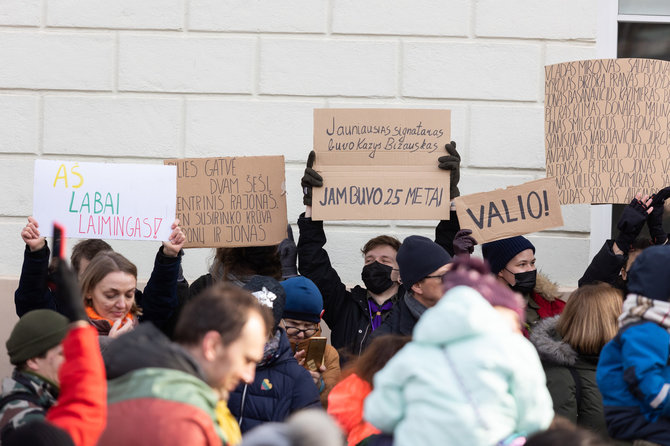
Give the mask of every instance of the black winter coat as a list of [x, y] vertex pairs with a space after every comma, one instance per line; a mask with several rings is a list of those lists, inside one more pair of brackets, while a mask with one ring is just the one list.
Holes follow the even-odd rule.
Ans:
[[[324, 248], [326, 238], [322, 221], [314, 221], [303, 214], [298, 221], [300, 233], [298, 244], [298, 258], [299, 272], [314, 282], [321, 292], [324, 303], [324, 319], [331, 331], [331, 342], [334, 347], [341, 351], [341, 358], [352, 355], [360, 355], [372, 330], [370, 312], [368, 305], [368, 291], [360, 286], [356, 286], [349, 292], [330, 262], [329, 257]], [[387, 310], [381, 315], [384, 320], [391, 310]], [[401, 286], [397, 295], [402, 295], [404, 292]]]
[[552, 398], [555, 413], [582, 427], [598, 433], [606, 437], [607, 431], [603, 408], [602, 397], [596, 382], [596, 369], [599, 356], [578, 354], [569, 344], [564, 342], [556, 331], [556, 326], [560, 315], [542, 320], [535, 325], [530, 335], [530, 340], [536, 348], [544, 368], [547, 380], [547, 386]]
[[265, 422], [282, 422], [295, 411], [307, 408], [322, 408], [318, 391], [309, 372], [296, 361], [291, 350], [289, 341], [283, 329], [279, 328], [281, 336], [278, 350], [270, 361], [266, 364], [257, 366], [254, 382], [248, 385], [243, 383], [238, 386], [231, 394], [228, 401], [228, 406], [231, 412], [238, 420], [243, 433]]
[[628, 256], [615, 254], [613, 250], [613, 240], [607, 240], [604, 244], [599, 252], [595, 255], [584, 274], [578, 281], [578, 286], [600, 282], [607, 283], [620, 289], [623, 289], [624, 285], [619, 275], [621, 270], [625, 266]]
[[[162, 245], [156, 255], [153, 269], [149, 280], [143, 292], [136, 289], [135, 300], [143, 313], [139, 321], [150, 321], [170, 337], [175, 321], [175, 317], [180, 306], [180, 301], [177, 293], [178, 285], [178, 279], [182, 253], [176, 257], [169, 257], [163, 254]], [[15, 304], [17, 315], [20, 317], [29, 311], [36, 309], [49, 309], [61, 312], [54, 292], [48, 288], [48, 268], [50, 253], [49, 247], [46, 245], [41, 249], [32, 253], [27, 245], [25, 249], [23, 265], [18, 287], [15, 292]]]

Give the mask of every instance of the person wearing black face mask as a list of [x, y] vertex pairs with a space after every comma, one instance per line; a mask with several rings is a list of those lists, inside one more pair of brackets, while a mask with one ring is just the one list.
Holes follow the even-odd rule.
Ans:
[[526, 302], [526, 322], [524, 333], [527, 337], [529, 331], [539, 320], [560, 314], [565, 306], [565, 302], [559, 299], [557, 286], [542, 275], [538, 275], [535, 263], [535, 248], [529, 240], [522, 236], [518, 236], [482, 244], [482, 255], [490, 264], [492, 273], [514, 290], [522, 294]]

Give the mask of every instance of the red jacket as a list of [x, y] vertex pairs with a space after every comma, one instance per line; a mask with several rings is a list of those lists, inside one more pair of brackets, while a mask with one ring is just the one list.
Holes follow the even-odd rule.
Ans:
[[100, 351], [97, 330], [91, 326], [71, 328], [63, 342], [63, 350], [65, 359], [59, 372], [60, 388], [60, 394], [56, 404], [47, 412], [46, 420], [56, 426], [68, 432], [76, 446], [95, 446], [105, 426], [107, 414], [107, 385], [104, 366]]
[[381, 432], [363, 419], [363, 413], [364, 401], [367, 396], [372, 390], [371, 385], [353, 373], [338, 383], [331, 391], [328, 397], [328, 407], [327, 411], [336, 421], [340, 427], [347, 435], [347, 445], [354, 446], [364, 439], [374, 434]]

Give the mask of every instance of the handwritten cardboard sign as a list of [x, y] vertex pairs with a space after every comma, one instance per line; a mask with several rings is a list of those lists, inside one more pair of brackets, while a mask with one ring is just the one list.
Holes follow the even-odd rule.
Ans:
[[649, 195], [670, 184], [670, 62], [650, 59], [601, 59], [566, 63], [547, 66], [545, 70], [545, 139], [547, 176], [555, 176], [561, 203], [628, 203], [638, 191]]
[[545, 178], [506, 188], [487, 192], [458, 197], [454, 199], [456, 209], [461, 227], [473, 230], [473, 236], [479, 244], [501, 239], [525, 234], [563, 225], [563, 221], [556, 187], [555, 178]]
[[177, 167], [177, 195], [176, 212], [187, 238], [186, 247], [222, 247], [267, 246], [278, 244], [286, 237], [287, 219], [284, 160], [284, 156], [256, 156], [248, 157], [173, 159], [163, 162]]
[[35, 160], [33, 215], [38, 222], [42, 236], [52, 236], [52, 225], [55, 220], [66, 227], [66, 237], [78, 238], [118, 239], [163, 241], [168, 239], [171, 232], [171, 225], [175, 218], [176, 169], [170, 166], [154, 165], [95, 163], [69, 161]]
[[316, 153], [316, 161], [314, 167], [324, 178], [324, 187], [313, 190], [313, 219], [318, 220], [383, 219], [448, 219], [450, 203], [449, 190], [449, 171], [439, 170], [437, 159], [447, 153], [444, 147], [450, 140], [450, 110], [386, 109], [314, 109], [314, 149]]

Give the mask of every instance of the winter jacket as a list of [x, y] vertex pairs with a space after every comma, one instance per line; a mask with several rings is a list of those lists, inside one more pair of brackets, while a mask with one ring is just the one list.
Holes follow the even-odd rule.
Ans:
[[606, 425], [603, 410], [602, 396], [596, 382], [596, 368], [598, 360], [598, 356], [579, 354], [568, 344], [562, 340], [556, 329], [559, 316], [555, 316], [541, 321], [535, 326], [530, 336], [530, 340], [534, 345], [540, 357], [547, 379], [547, 386], [552, 397], [554, 412], [559, 415], [568, 419], [573, 423], [585, 428], [603, 435], [607, 435]]
[[339, 381], [341, 372], [339, 355], [336, 349], [330, 345], [326, 345], [324, 356], [324, 361], [323, 363], [326, 368], [326, 371], [322, 373], [323, 386], [323, 390], [320, 390], [320, 401], [324, 409], [327, 409], [328, 403], [328, 398], [329, 394], [338, 381]]
[[[140, 321], [151, 321], [162, 330], [170, 331], [169, 322], [175, 322], [171, 319], [179, 306], [179, 300], [177, 294], [177, 282], [182, 253], [175, 258], [164, 255], [162, 245], [156, 256], [151, 276], [143, 292], [136, 290], [134, 299], [143, 312]], [[41, 249], [32, 253], [27, 245], [24, 252], [24, 261], [18, 287], [15, 293], [16, 314], [20, 317], [29, 311], [36, 309], [49, 309], [61, 312], [54, 293], [47, 285], [50, 251], [47, 245]]]
[[411, 311], [405, 300], [413, 297], [406, 295], [403, 298], [398, 300], [388, 317], [384, 321], [381, 326], [377, 328], [371, 337], [373, 339], [383, 335], [394, 334], [406, 336], [411, 336], [414, 328], [419, 319]]
[[347, 442], [348, 446], [355, 446], [363, 440], [371, 435], [381, 433], [378, 429], [363, 419], [363, 407], [365, 398], [368, 396], [372, 389], [371, 385], [354, 374], [351, 374], [336, 385], [330, 393], [329, 397], [328, 414], [333, 417], [347, 437]]
[[623, 290], [623, 282], [620, 277], [621, 269], [626, 266], [627, 256], [622, 254], [616, 255], [613, 250], [613, 240], [607, 240], [595, 256], [578, 282], [579, 287], [587, 284], [591, 284], [601, 282], [607, 283]]
[[516, 432], [530, 433], [548, 427], [553, 418], [552, 402], [546, 387], [545, 377], [535, 349], [526, 339], [514, 332], [505, 320], [479, 293], [469, 287], [459, 286], [449, 290], [438, 303], [424, 313], [414, 329], [413, 340], [398, 352], [374, 378], [374, 389], [365, 401], [364, 418], [382, 431], [394, 434], [394, 445], [492, 445]]
[[[368, 302], [369, 294], [367, 290], [359, 285], [349, 291], [331, 264], [327, 253], [324, 248], [326, 238], [322, 221], [315, 221], [303, 215], [297, 220], [300, 232], [297, 248], [299, 270], [300, 274], [312, 280], [318, 287], [323, 297], [324, 309], [323, 319], [331, 330], [331, 343], [340, 353], [343, 358], [353, 355], [358, 356], [362, 351], [372, 331], [370, 310]], [[383, 319], [387, 318], [391, 310], [385, 310], [382, 314]], [[401, 286], [398, 292], [398, 296], [402, 296], [404, 292]]]
[[526, 305], [526, 325], [524, 333], [528, 338], [528, 332], [542, 319], [555, 316], [561, 314], [565, 306], [565, 302], [558, 297], [560, 294], [558, 290], [558, 286], [541, 273], [538, 273], [535, 289], [530, 295], [523, 295]]
[[106, 392], [107, 384], [102, 359], [98, 345], [98, 338], [96, 330], [92, 326], [72, 328], [63, 340], [64, 361], [59, 372], [60, 392], [57, 403], [46, 412], [46, 421], [67, 432], [76, 446], [95, 446], [106, 422]]
[[171, 343], [167, 337], [151, 324], [142, 324], [133, 331], [120, 337], [103, 353], [108, 380], [108, 415], [107, 426], [99, 442], [99, 446], [190, 445], [225, 445], [227, 438], [217, 421], [217, 405], [221, 404], [218, 394], [207, 385], [199, 365], [189, 353], [177, 344]]
[[58, 388], [51, 382], [37, 375], [22, 371], [15, 368], [11, 378], [4, 378], [2, 382], [2, 391], [0, 395], [0, 444], [2, 438], [16, 428], [35, 420], [44, 420], [46, 412], [54, 405], [58, 396]]
[[670, 438], [668, 429], [670, 414], [670, 366], [667, 361], [670, 356], [670, 334], [658, 324], [644, 320], [643, 322], [629, 325], [620, 330], [616, 337], [603, 347], [597, 369], [596, 378], [603, 397], [604, 410], [609, 432], [613, 438], [623, 439], [647, 438], [650, 442], [655, 440], [651, 437], [644, 435], [640, 432], [650, 425], [658, 423], [666, 431], [665, 438]]
[[318, 391], [308, 371], [298, 364], [293, 355], [289, 341], [283, 329], [279, 328], [281, 332], [278, 349], [267, 363], [257, 366], [253, 384], [240, 384], [231, 394], [228, 401], [229, 409], [238, 420], [243, 433], [264, 422], [273, 421], [283, 421], [295, 411], [310, 407], [321, 407]]

